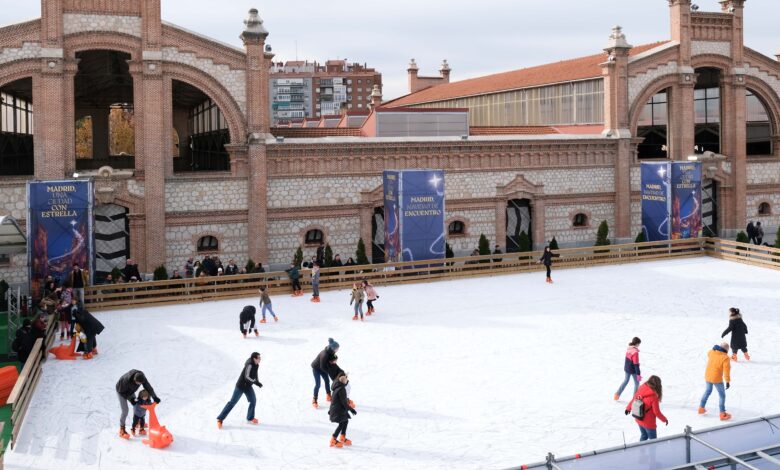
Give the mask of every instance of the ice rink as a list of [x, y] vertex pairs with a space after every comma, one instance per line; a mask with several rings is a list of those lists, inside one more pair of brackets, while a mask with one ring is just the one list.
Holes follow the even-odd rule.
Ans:
[[[631, 384], [618, 404], [611, 398], [622, 379], [625, 348], [632, 336], [640, 336], [642, 376], [660, 375], [665, 389], [661, 408], [671, 422], [668, 428], [659, 422], [659, 437], [681, 432], [687, 423], [696, 429], [718, 425], [716, 393], [710, 399], [707, 416], [695, 413], [704, 385], [706, 355], [728, 324], [728, 307], [739, 306], [749, 329], [748, 344], [754, 361], [734, 363], [726, 407], [736, 420], [778, 412], [776, 396], [780, 383], [779, 272], [708, 258], [698, 258], [552, 272], [556, 284], [546, 285], [542, 272], [390, 287], [378, 286], [377, 314], [360, 323], [351, 320], [348, 291], [324, 292], [318, 305], [307, 297], [272, 296], [280, 322], [261, 325], [261, 338], [241, 339], [237, 316], [245, 304], [257, 304], [257, 298], [97, 314], [107, 329], [98, 338], [99, 356], [91, 361], [47, 361], [15, 449], [5, 454], [7, 469], [325, 469], [329, 468], [402, 469], [502, 468], [543, 460], [549, 451], [562, 456], [639, 440], [638, 426], [622, 413], [632, 392]], [[341, 344], [339, 365], [349, 372], [358, 414], [350, 422], [348, 434], [355, 445], [340, 450], [327, 444], [335, 425], [329, 422], [326, 405], [315, 411], [310, 404], [313, 384], [310, 364], [330, 336]], [[133, 367], [144, 371], [163, 402], [158, 408], [159, 420], [174, 434], [175, 442], [165, 450], [148, 449], [138, 437], [126, 442], [117, 436], [119, 408], [114, 387], [118, 377]], [[256, 427], [245, 423], [247, 402], [242, 399], [218, 431], [215, 418], [231, 394], [244, 362], [254, 350], [262, 353]]]

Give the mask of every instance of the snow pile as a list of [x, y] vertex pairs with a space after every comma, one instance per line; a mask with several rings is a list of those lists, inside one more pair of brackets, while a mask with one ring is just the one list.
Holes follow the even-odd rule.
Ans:
[[[706, 258], [699, 258], [553, 272], [554, 285], [545, 284], [543, 272], [383, 288], [378, 286], [377, 314], [362, 322], [351, 321], [348, 291], [323, 292], [321, 304], [310, 303], [307, 297], [272, 296], [280, 322], [261, 325], [261, 338], [241, 339], [237, 314], [256, 298], [97, 314], [107, 329], [98, 339], [100, 354], [94, 361], [48, 361], [15, 449], [6, 453], [5, 464], [8, 469], [107, 469], [152, 468], [185, 469], [246, 468], [500, 468], [542, 460], [549, 450], [562, 456], [638, 440], [638, 427], [622, 413], [632, 390], [631, 384], [618, 404], [611, 399], [621, 380], [625, 346], [634, 335], [642, 338], [641, 357], [643, 377], [659, 374], [665, 387], [662, 408], [672, 425], [659, 427], [659, 436], [681, 432], [686, 424], [699, 428], [716, 425], [717, 394], [710, 398], [708, 415], [697, 417], [696, 408], [703, 389], [706, 354], [728, 324], [728, 306], [739, 306], [749, 328], [748, 342], [753, 362], [735, 364], [726, 406], [737, 420], [780, 411], [771, 399], [780, 384], [780, 343], [776, 342], [780, 272]], [[114, 386], [120, 375], [133, 367], [143, 370], [163, 401], [157, 410], [161, 422], [174, 434], [175, 442], [165, 450], [148, 449], [136, 437], [127, 442], [117, 438], [119, 408]], [[326, 405], [315, 411], [310, 405], [313, 385], [310, 363], [331, 336], [341, 344], [339, 365], [349, 372], [358, 414], [349, 424], [352, 448], [328, 448], [329, 437], [336, 425], [329, 422]], [[259, 427], [245, 424], [246, 400], [240, 402], [218, 431], [215, 418], [230, 396], [245, 359], [255, 350], [262, 352], [257, 413]]]

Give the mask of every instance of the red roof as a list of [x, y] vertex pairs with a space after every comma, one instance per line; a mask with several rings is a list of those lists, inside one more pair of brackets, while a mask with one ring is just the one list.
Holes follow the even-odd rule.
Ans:
[[[385, 106], [395, 107], [446, 100], [457, 98], [539, 86], [571, 81], [602, 77], [601, 63], [605, 62], [607, 58], [605, 53], [595, 55], [501, 73], [434, 86], [399, 98], [385, 104]], [[629, 54], [633, 56], [664, 44], [665, 41], [632, 47]]]
[[342, 128], [336, 127], [324, 128], [311, 128], [301, 127], [299, 128], [271, 128], [271, 134], [277, 137], [294, 138], [316, 138], [323, 137], [346, 136], [350, 136], [357, 137], [361, 136], [361, 128]]
[[484, 135], [535, 135], [556, 134], [560, 133], [555, 128], [547, 126], [475, 126], [471, 126], [468, 133], [475, 136]]

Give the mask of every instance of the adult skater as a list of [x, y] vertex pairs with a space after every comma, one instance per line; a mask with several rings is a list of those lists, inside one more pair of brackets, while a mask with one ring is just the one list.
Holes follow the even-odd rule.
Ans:
[[[640, 442], [643, 441], [657, 438], [656, 421], [656, 417], [668, 426], [668, 420], [662, 413], [659, 405], [662, 399], [662, 383], [659, 377], [652, 375], [645, 384], [642, 385], [634, 395], [634, 400], [630, 401], [625, 411], [626, 416], [631, 413], [640, 429]], [[643, 407], [643, 414], [639, 417], [633, 413], [636, 407], [634, 401], [641, 400]]]
[[314, 302], [320, 302], [319, 292], [320, 276], [320, 265], [316, 261], [311, 268], [311, 282], [313, 291], [311, 301]]
[[321, 377], [324, 381], [327, 401], [331, 401], [331, 393], [329, 379], [329, 370], [332, 364], [336, 359], [336, 354], [339, 349], [339, 344], [332, 338], [328, 338], [328, 344], [317, 356], [311, 364], [313, 374], [315, 382], [312, 405], [314, 408], [318, 408], [318, 396], [321, 383]]
[[260, 353], [254, 351], [245, 363], [241, 374], [236, 384], [233, 395], [230, 400], [225, 406], [217, 418], [217, 427], [222, 430], [223, 421], [240, 399], [241, 395], [245, 395], [249, 403], [247, 414], [247, 422], [250, 424], [257, 424], [260, 422], [254, 417], [255, 412], [256, 398], [252, 385], [256, 385], [259, 389], [263, 386], [258, 380], [258, 370], [261, 359]]
[[372, 315], [375, 311], [373, 304], [379, 297], [376, 292], [374, 286], [367, 280], [363, 280], [362, 282], [366, 297], [367, 301], [367, 309], [368, 309], [366, 313], [368, 316]]
[[291, 263], [289, 268], [285, 271], [288, 275], [291, 281], [292, 291], [292, 296], [299, 296], [303, 294], [300, 284], [300, 272], [297, 266], [293, 263]]
[[749, 361], [751, 356], [748, 353], [746, 335], [749, 333], [746, 325], [742, 318], [739, 308], [732, 307], [729, 311], [730, 312], [728, 328], [722, 333], [722, 338], [731, 332], [730, 345], [732, 351], [731, 360], [738, 361], [737, 354], [740, 349], [743, 352], [745, 359]]
[[561, 256], [552, 252], [549, 246], [544, 247], [544, 251], [537, 264], [543, 264], [546, 268], [546, 283], [553, 283], [551, 276], [551, 272], [552, 258]]
[[134, 406], [137, 400], [135, 396], [136, 390], [142, 386], [151, 396], [154, 402], [159, 404], [161, 401], [152, 388], [143, 372], [139, 370], [132, 369], [120, 377], [115, 387], [119, 399], [121, 411], [119, 436], [124, 439], [129, 439], [130, 437], [126, 430], [126, 419], [129, 411], [128, 406], [128, 402]]
[[259, 336], [259, 332], [256, 326], [256, 319], [255, 321], [256, 309], [254, 306], [249, 305], [245, 306], [240, 314], [240, 329], [243, 336], [245, 339], [247, 337], [247, 333], [254, 330], [255, 336]]
[[333, 388], [333, 398], [329, 410], [330, 421], [339, 424], [331, 437], [330, 444], [331, 447], [340, 447], [352, 445], [352, 441], [346, 438], [346, 434], [348, 423], [350, 418], [349, 413], [356, 415], [356, 410], [349, 405], [346, 388], [348, 383], [348, 378], [346, 374], [342, 372], [338, 376]]
[[628, 348], [625, 355], [624, 366], [625, 377], [624, 380], [613, 397], [615, 401], [619, 400], [620, 396], [629, 382], [629, 379], [633, 379], [634, 383], [634, 394], [636, 395], [639, 385], [642, 379], [641, 375], [639, 359], [639, 350], [638, 348], [641, 343], [641, 339], [635, 336], [628, 345]]
[[84, 353], [82, 358], [87, 360], [92, 359], [95, 354], [97, 354], [96, 340], [96, 336], [102, 333], [104, 329], [104, 325], [98, 320], [88, 311], [82, 307], [74, 310], [72, 314], [75, 323], [77, 323], [81, 328], [87, 339], [84, 348]]
[[718, 391], [719, 397], [719, 401], [720, 421], [727, 421], [732, 417], [725, 409], [726, 389], [730, 388], [730, 362], [728, 354], [729, 346], [726, 342], [716, 345], [708, 352], [708, 362], [705, 374], [706, 388], [698, 409], [698, 414], [702, 414], [706, 413], [705, 407], [708, 399], [712, 391], [713, 387]]

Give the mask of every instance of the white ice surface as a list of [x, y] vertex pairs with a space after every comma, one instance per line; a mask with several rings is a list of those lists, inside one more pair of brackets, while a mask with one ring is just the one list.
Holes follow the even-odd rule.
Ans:
[[[672, 424], [658, 427], [660, 436], [681, 432], [686, 424], [699, 428], [717, 425], [717, 394], [711, 396], [708, 415], [698, 416], [695, 411], [703, 389], [706, 355], [727, 325], [727, 307], [740, 306], [749, 329], [748, 343], [754, 361], [735, 363], [726, 406], [737, 420], [778, 412], [776, 394], [780, 381], [780, 346], [777, 323], [780, 272], [706, 258], [554, 271], [555, 285], [545, 285], [542, 273], [535, 273], [379, 288], [378, 314], [361, 323], [352, 321], [347, 292], [324, 292], [320, 304], [276, 294], [272, 301], [282, 321], [261, 326], [261, 338], [242, 339], [237, 327], [239, 310], [255, 299], [247, 299], [98, 314], [107, 329], [98, 339], [100, 354], [94, 361], [47, 361], [15, 450], [6, 453], [5, 464], [8, 469], [167, 469], [448, 468], [500, 468], [543, 460], [547, 452], [565, 455], [637, 441], [639, 432], [633, 420], [623, 415], [632, 385], [617, 404], [611, 398], [621, 379], [625, 344], [635, 335], [643, 338], [641, 361], [643, 375], [659, 374], [665, 387], [662, 409]], [[327, 406], [315, 411], [310, 405], [313, 383], [310, 364], [330, 336], [341, 342], [340, 365], [351, 374], [352, 394], [359, 414], [348, 425], [352, 448], [328, 448], [328, 439], [335, 426], [328, 421]], [[165, 450], [148, 449], [137, 437], [126, 442], [117, 437], [119, 409], [114, 387], [119, 376], [133, 367], [145, 371], [163, 402], [158, 408], [161, 422], [174, 434], [175, 442]], [[259, 427], [245, 424], [246, 402], [243, 398], [226, 421], [224, 430], [217, 430], [215, 418], [231, 394], [244, 361], [253, 350], [262, 352], [257, 412]]]

